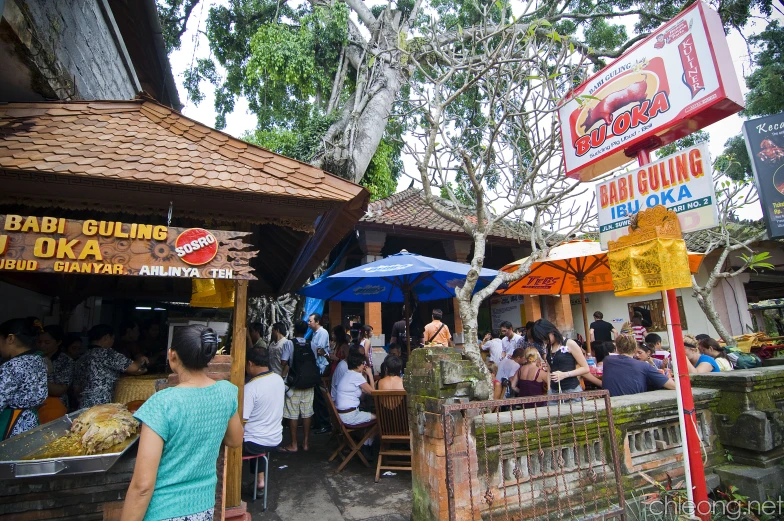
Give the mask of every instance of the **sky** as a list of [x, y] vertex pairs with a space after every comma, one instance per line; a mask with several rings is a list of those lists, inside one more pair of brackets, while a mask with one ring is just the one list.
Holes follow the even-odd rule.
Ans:
[[[206, 97], [198, 106], [187, 100], [183, 84], [183, 73], [199, 58], [206, 58], [211, 55], [206, 37], [203, 33], [209, 6], [215, 4], [218, 0], [208, 0], [200, 3], [198, 10], [191, 19], [187, 33], [183, 36], [181, 48], [171, 53], [170, 60], [179, 91], [180, 97], [184, 104], [183, 114], [208, 126], [214, 126], [215, 122], [214, 98], [211, 86], [204, 84], [202, 90]], [[710, 150], [713, 158], [722, 152], [724, 143], [731, 137], [740, 133], [743, 120], [735, 114], [704, 129], [710, 134]], [[727, 35], [731, 55], [744, 95], [746, 91], [744, 78], [752, 69], [745, 40], [735, 31]], [[246, 132], [254, 129], [256, 124], [255, 116], [249, 112], [247, 101], [241, 98], [236, 103], [234, 112], [227, 116], [226, 132], [239, 138]], [[762, 217], [761, 208], [758, 203], [739, 211], [741, 218], [758, 219]], [[404, 157], [403, 162], [406, 171], [418, 177], [412, 159]], [[397, 192], [409, 187], [412, 178], [402, 175], [398, 183]], [[752, 25], [750, 33], [755, 33], [764, 29], [766, 21], [757, 19]], [[593, 191], [592, 187], [584, 197], [587, 205]], [[594, 183], [583, 183], [591, 188]], [[780, 18], [781, 14], [775, 13]]]

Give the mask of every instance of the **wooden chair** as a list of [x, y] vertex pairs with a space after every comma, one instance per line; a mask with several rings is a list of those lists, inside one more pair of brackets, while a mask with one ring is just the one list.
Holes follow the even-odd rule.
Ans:
[[[407, 391], [382, 391], [374, 390], [372, 394], [375, 404], [380, 440], [380, 451], [378, 455], [375, 483], [379, 482], [381, 470], [412, 470], [411, 463], [412, 451], [407, 409]], [[398, 446], [393, 450], [392, 445]]]
[[[375, 419], [359, 425], [347, 425], [342, 422], [329, 392], [325, 390], [323, 390], [329, 408], [331, 420], [339, 428], [338, 437], [338, 447], [334, 452], [329, 459], [331, 463], [338, 455], [342, 458], [342, 462], [338, 467], [336, 472], [341, 472], [350, 460], [357, 455], [366, 467], [370, 468], [370, 464], [360, 450], [366, 441], [377, 434], [377, 423]], [[358, 442], [354, 437], [353, 434], [359, 432], [364, 434]], [[342, 454], [345, 447], [350, 449], [348, 455]]]

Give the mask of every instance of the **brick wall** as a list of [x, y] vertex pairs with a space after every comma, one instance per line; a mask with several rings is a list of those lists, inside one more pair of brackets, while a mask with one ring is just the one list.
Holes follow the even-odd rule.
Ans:
[[[416, 521], [448, 521], [448, 492], [446, 488], [446, 465], [444, 435], [441, 411], [444, 403], [452, 403], [456, 400], [468, 400], [475, 392], [475, 382], [483, 380], [477, 369], [469, 361], [463, 360], [459, 350], [451, 349], [416, 349], [411, 353], [404, 378], [404, 385], [408, 393], [409, 417], [412, 439], [412, 473], [413, 507], [412, 518]], [[454, 493], [458, 521], [469, 521], [470, 511], [468, 464], [467, 458], [472, 458], [471, 466], [476, 479], [476, 454], [470, 436], [467, 443], [462, 423], [458, 422], [454, 425], [454, 452], [466, 455], [454, 460]]]

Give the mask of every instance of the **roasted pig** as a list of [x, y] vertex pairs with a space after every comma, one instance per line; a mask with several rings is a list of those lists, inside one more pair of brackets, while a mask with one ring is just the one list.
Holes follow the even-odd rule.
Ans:
[[71, 433], [81, 437], [80, 442], [86, 454], [92, 454], [103, 451], [124, 441], [129, 437], [136, 433], [139, 427], [139, 423], [127, 409], [125, 405], [115, 403], [95, 406], [82, 413], [73, 423], [71, 427]]

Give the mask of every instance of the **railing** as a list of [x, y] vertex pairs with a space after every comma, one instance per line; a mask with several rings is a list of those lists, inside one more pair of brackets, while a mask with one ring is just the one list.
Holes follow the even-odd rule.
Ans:
[[[589, 392], [557, 395], [561, 401], [549, 406], [535, 407], [544, 397], [531, 397], [444, 405], [443, 414], [449, 521], [512, 519], [625, 519], [625, 507], [618, 450], [608, 391]], [[649, 446], [644, 433], [640, 448]], [[629, 440], [636, 446], [638, 440]]]

